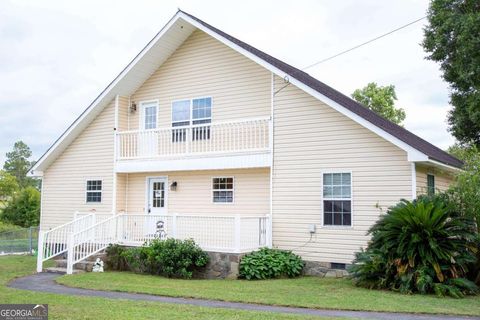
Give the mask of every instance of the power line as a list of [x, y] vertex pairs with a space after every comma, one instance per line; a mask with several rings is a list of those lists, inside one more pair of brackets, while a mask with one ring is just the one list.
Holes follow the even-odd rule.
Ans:
[[400, 30], [405, 28], [422, 20], [426, 18], [426, 16], [424, 16], [395, 29], [374, 38], [365, 42], [348, 49], [334, 55], [321, 60], [305, 67], [301, 70], [304, 70], [315, 66], [330, 60], [344, 54], [354, 50], [370, 43], [380, 39], [393, 33]]

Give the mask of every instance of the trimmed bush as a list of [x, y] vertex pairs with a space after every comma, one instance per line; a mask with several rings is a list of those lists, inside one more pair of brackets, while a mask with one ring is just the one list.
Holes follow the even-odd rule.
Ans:
[[140, 273], [146, 273], [168, 277], [183, 278], [189, 279], [193, 277], [193, 273], [201, 268], [205, 267], [208, 262], [208, 255], [192, 240], [185, 240], [169, 239], [165, 240], [155, 239], [143, 247], [126, 249], [121, 255], [125, 260], [126, 264], [130, 270]]
[[431, 197], [422, 197], [412, 202], [403, 200], [397, 205], [388, 210], [369, 231], [372, 238], [366, 250], [358, 253], [349, 271], [356, 285], [369, 288], [388, 289], [405, 293], [434, 293], [440, 296], [450, 296], [458, 298], [478, 292], [475, 284], [464, 277], [468, 271], [467, 266], [475, 260], [474, 254], [476, 239], [474, 222], [459, 215], [444, 195]]
[[105, 252], [107, 257], [106, 262], [106, 266], [108, 270], [124, 271], [129, 270], [124, 254], [127, 249], [124, 247], [117, 244], [111, 244], [106, 248]]
[[263, 248], [259, 250], [246, 255], [240, 260], [239, 273], [240, 277], [249, 280], [254, 280], [274, 278], [285, 277], [295, 277], [301, 275], [304, 265], [303, 259], [289, 251], [275, 249]]

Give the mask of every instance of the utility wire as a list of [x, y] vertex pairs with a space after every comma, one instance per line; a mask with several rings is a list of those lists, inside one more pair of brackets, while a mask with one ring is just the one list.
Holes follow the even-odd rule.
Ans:
[[330, 60], [344, 54], [349, 52], [366, 45], [382, 38], [400, 30], [405, 28], [418, 22], [426, 18], [426, 16], [424, 16], [395, 29], [374, 38], [365, 42], [348, 49], [319, 61], [307, 66], [302, 69], [303, 70], [313, 67]]

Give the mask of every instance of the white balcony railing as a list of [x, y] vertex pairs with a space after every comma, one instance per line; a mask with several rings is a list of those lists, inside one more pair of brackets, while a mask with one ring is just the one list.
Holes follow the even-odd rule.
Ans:
[[271, 122], [269, 118], [243, 120], [235, 122], [224, 122], [201, 124], [196, 125], [145, 130], [124, 131], [116, 133], [117, 149], [117, 160], [169, 157], [177, 157], [193, 155], [249, 152], [268, 151], [270, 147]]

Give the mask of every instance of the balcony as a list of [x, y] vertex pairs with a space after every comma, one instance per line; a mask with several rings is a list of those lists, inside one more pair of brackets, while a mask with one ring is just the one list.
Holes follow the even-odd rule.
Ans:
[[232, 122], [218, 122], [176, 127], [172, 127], [144, 130], [125, 131], [116, 133], [116, 172], [136, 172], [180, 170], [213, 169], [260, 167], [270, 166], [270, 157], [272, 125], [270, 118], [262, 118], [258, 119], [249, 119]]

